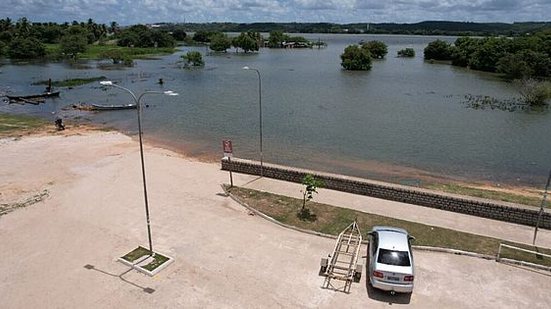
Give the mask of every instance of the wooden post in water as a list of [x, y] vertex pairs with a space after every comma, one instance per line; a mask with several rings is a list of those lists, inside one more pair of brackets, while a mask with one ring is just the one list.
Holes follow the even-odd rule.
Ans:
[[46, 90], [47, 93], [50, 93], [52, 90], [52, 81], [50, 77], [48, 80], [48, 84]]

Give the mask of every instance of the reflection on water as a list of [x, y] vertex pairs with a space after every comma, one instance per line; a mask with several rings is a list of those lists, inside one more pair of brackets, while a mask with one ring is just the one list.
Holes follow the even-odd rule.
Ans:
[[[147, 96], [142, 100], [149, 105], [144, 114], [145, 138], [166, 143], [189, 154], [216, 159], [221, 156], [221, 139], [232, 139], [236, 157], [258, 158], [259, 132], [258, 80], [255, 72], [242, 70], [243, 65], [257, 68], [262, 76], [263, 140], [265, 161], [363, 177], [395, 178], [386, 172], [393, 168], [402, 171], [404, 179], [417, 179], [412, 171], [453, 178], [540, 185], [546, 179], [551, 145], [545, 141], [551, 126], [549, 112], [507, 112], [467, 109], [462, 103], [466, 95], [485, 96], [506, 100], [518, 97], [518, 91], [513, 84], [505, 83], [491, 74], [479, 73], [447, 65], [425, 63], [422, 58], [423, 48], [436, 37], [306, 34], [309, 39], [327, 41], [328, 48], [299, 50], [276, 50], [264, 49], [255, 54], [234, 53], [205, 56], [206, 68], [199, 70], [181, 70], [180, 55], [192, 49], [206, 53], [205, 47], [184, 47], [178, 53], [155, 60], [138, 60], [135, 67], [118, 70], [101, 70], [96, 62], [82, 62], [78, 66], [62, 63], [19, 65], [4, 63], [0, 77], [0, 92], [21, 93], [42, 92], [42, 86], [30, 86], [33, 82], [41, 80], [104, 76], [136, 91], [169, 89], [180, 93], [179, 97]], [[132, 102], [129, 95], [115, 89], [101, 89], [98, 84], [89, 84], [71, 89], [63, 89], [61, 97], [38, 106], [0, 105], [0, 111], [23, 112], [52, 118], [56, 115], [86, 119], [132, 133], [136, 131], [135, 111], [100, 113], [61, 110], [65, 106], [78, 103], [125, 104]], [[389, 46], [388, 59], [375, 61], [370, 72], [347, 72], [341, 70], [339, 56], [346, 45], [373, 39], [385, 41]], [[396, 58], [397, 51], [407, 47], [415, 48], [417, 58]], [[163, 85], [156, 84], [160, 77], [165, 81]]]

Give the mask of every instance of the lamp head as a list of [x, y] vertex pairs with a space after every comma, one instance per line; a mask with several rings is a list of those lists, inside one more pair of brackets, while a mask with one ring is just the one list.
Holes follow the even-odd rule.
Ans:
[[250, 67], [246, 66], [245, 66], [241, 69], [246, 70], [250, 70]]
[[113, 84], [113, 82], [111, 81], [100, 81], [100, 83], [99, 81], [100, 85], [107, 86], [112, 86]]

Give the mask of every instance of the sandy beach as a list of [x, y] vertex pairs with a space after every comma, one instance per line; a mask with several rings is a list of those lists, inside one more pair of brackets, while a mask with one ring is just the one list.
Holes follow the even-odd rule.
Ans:
[[[363, 275], [361, 282], [353, 284], [350, 294], [321, 289], [323, 278], [318, 276], [319, 260], [333, 249], [333, 240], [300, 233], [277, 226], [250, 213], [224, 194], [220, 184], [228, 182], [228, 175], [215, 163], [201, 162], [158, 147], [145, 146], [154, 249], [176, 258], [174, 263], [153, 278], [143, 275], [116, 261], [117, 257], [147, 242], [138, 144], [133, 139], [120, 133], [84, 130], [67, 130], [67, 132], [0, 139], [0, 204], [15, 205], [37, 200], [23, 208], [18, 208], [0, 217], [0, 307], [5, 308], [268, 308], [321, 308], [388, 307], [404, 304], [418, 308], [440, 307], [453, 308], [546, 308], [550, 300], [551, 278], [548, 273], [536, 272], [485, 260], [439, 253], [416, 252], [416, 287], [413, 295], [392, 297], [369, 289]], [[251, 181], [251, 176], [237, 175], [236, 181], [239, 186]]]

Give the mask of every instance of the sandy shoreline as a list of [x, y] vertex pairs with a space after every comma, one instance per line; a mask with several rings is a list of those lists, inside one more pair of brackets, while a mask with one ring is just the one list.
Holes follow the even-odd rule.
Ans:
[[[346, 168], [363, 169], [373, 174], [373, 180], [416, 186], [418, 181], [429, 185], [455, 185], [463, 187], [518, 195], [533, 198], [541, 198], [543, 194], [543, 189], [521, 185], [516, 186], [511, 184], [498, 184], [480, 180], [468, 181], [468, 179], [436, 174], [416, 168], [395, 165], [372, 161], [359, 163], [355, 162], [330, 162], [329, 164], [341, 165]], [[85, 124], [77, 121], [70, 121], [66, 131], [57, 131], [49, 126], [41, 130], [22, 131], [11, 136], [0, 136], [0, 139], [5, 138], [39, 137], [57, 135], [65, 136], [80, 135], [95, 132], [117, 132], [137, 141], [137, 134], [130, 135], [112, 128], [90, 123]], [[189, 160], [213, 164], [219, 164], [219, 158], [213, 154], [200, 151], [198, 155], [196, 149], [202, 147], [199, 145], [192, 145], [188, 147], [184, 147], [168, 140], [151, 136], [144, 136], [144, 144], [154, 148], [164, 149]], [[403, 179], [407, 180], [416, 179], [415, 183], [402, 183]], [[328, 162], [322, 162], [319, 164], [328, 164]]]
[[[424, 188], [435, 189], [434, 186], [445, 185], [454, 185], [476, 189], [493, 191], [505, 193], [514, 194], [535, 198], [541, 198], [543, 195], [543, 188], [519, 184], [512, 182], [493, 182], [488, 180], [474, 179], [469, 179], [464, 176], [457, 176], [440, 174], [413, 167], [399, 165], [370, 160], [362, 162], [341, 160], [327, 157], [323, 158], [319, 157], [312, 157], [313, 163], [320, 167], [327, 166], [333, 166], [338, 171], [320, 171], [336, 174], [340, 174], [337, 169], [363, 171], [364, 174], [371, 175], [370, 179], [379, 181]], [[184, 157], [207, 163], [219, 164], [222, 155], [221, 142], [219, 155], [214, 154], [203, 145], [199, 144], [191, 144], [187, 141], [185, 146], [167, 139], [151, 136], [144, 136], [144, 142], [151, 146], [166, 149], [182, 155]], [[301, 168], [316, 171], [315, 167], [296, 166], [288, 165], [291, 167]], [[132, 138], [137, 139], [137, 135], [133, 135]], [[258, 160], [258, 158], [251, 158], [251, 160]], [[360, 176], [353, 177], [366, 178]]]
[[[544, 195], [542, 188], [503, 182], [498, 183], [481, 180], [470, 180], [465, 177], [454, 176], [438, 174], [417, 168], [397, 165], [375, 161], [366, 161], [358, 162], [352, 161], [332, 160], [330, 161], [325, 160], [316, 162], [320, 167], [329, 164], [332, 166], [340, 166], [346, 169], [363, 170], [374, 177], [369, 179], [380, 181], [394, 183], [403, 185], [418, 186], [420, 182], [422, 187], [432, 189], [430, 186], [437, 185], [454, 185], [483, 190], [487, 190], [536, 198], [540, 198]], [[209, 151], [204, 150], [204, 146], [199, 144], [183, 146], [179, 144], [166, 139], [148, 135], [150, 136], [144, 136], [144, 143], [152, 147], [165, 149], [177, 153], [183, 157], [205, 163], [219, 164], [222, 153], [220, 148], [220, 156], [214, 154]], [[101, 130], [103, 126], [93, 125], [84, 125], [89, 130]], [[113, 130], [129, 136], [137, 142], [137, 134], [131, 135], [112, 129]], [[302, 167], [297, 167], [313, 170], [317, 170], [314, 168]], [[327, 172], [338, 174], [338, 172], [331, 172]]]
[[[348, 171], [361, 171], [370, 177], [356, 175], [355, 177], [366, 178], [386, 182], [439, 190], [437, 187], [444, 185], [454, 185], [469, 188], [499, 192], [519, 195], [535, 199], [541, 199], [543, 195], [543, 187], [516, 183], [512, 180], [498, 182], [463, 176], [441, 174], [418, 168], [371, 160], [366, 161], [348, 160], [339, 160], [332, 157], [315, 156], [311, 158], [316, 166], [293, 166], [293, 164], [286, 164], [292, 167], [302, 168], [315, 171], [317, 166], [333, 166], [331, 170], [321, 171], [337, 174], [342, 174], [339, 170]], [[186, 141], [185, 144], [152, 134], [144, 134], [144, 143], [152, 147], [166, 149], [187, 158], [201, 162], [218, 164], [222, 154], [222, 149], [219, 153], [213, 153], [212, 149], [197, 141]], [[47, 125], [39, 130], [26, 130], [10, 134], [19, 137], [26, 136], [63, 135], [82, 134], [86, 132], [101, 131], [112, 131], [121, 133], [137, 141], [137, 131], [122, 131], [104, 124], [93, 123], [89, 121], [85, 122], [70, 117], [66, 119], [67, 131], [57, 132], [52, 126]], [[4, 136], [0, 133], [0, 138], [11, 136]]]

